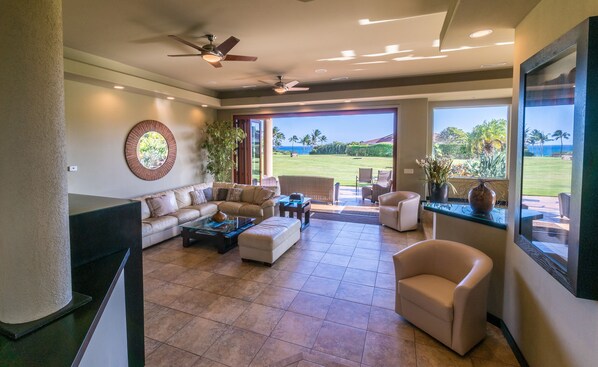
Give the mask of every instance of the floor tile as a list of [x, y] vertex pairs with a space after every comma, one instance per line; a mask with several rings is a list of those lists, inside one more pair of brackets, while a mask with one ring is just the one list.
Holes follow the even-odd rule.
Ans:
[[373, 287], [352, 283], [346, 282], [341, 282], [336, 293], [334, 297], [340, 299], [346, 300], [369, 305], [372, 303], [372, 300], [374, 289]]
[[411, 341], [405, 340], [395, 336], [389, 336], [371, 332], [367, 332], [362, 363], [371, 366], [416, 366], [416, 357], [415, 344]]
[[351, 258], [350, 256], [334, 254], [332, 253], [326, 253], [326, 255], [324, 255], [320, 261], [320, 263], [322, 263], [341, 266], [347, 266]]
[[362, 248], [367, 249], [380, 250], [382, 245], [380, 241], [363, 240], [359, 239], [357, 243], [356, 248]]
[[376, 281], [376, 277], [377, 273], [375, 272], [364, 270], [351, 268], [347, 268], [345, 272], [342, 280], [345, 282], [355, 283], [370, 286], [374, 286]]
[[171, 264], [182, 266], [189, 269], [196, 269], [198, 265], [205, 261], [206, 260], [204, 256], [202, 255], [189, 253], [184, 256], [176, 259], [171, 262]]
[[328, 310], [325, 320], [362, 329], [366, 329], [368, 325], [368, 321], [370, 313], [370, 306], [352, 302], [338, 299], [334, 299]]
[[301, 346], [276, 339], [272, 338], [268, 338], [250, 365], [252, 367], [265, 367], [269, 366], [273, 363], [284, 359], [302, 352], [308, 352], [309, 349]]
[[227, 367], [229, 366], [211, 360], [206, 358], [200, 358], [193, 367]]
[[386, 309], [373, 306], [371, 309], [367, 330], [382, 334], [401, 337], [402, 339], [414, 341], [414, 327], [393, 310]]
[[170, 345], [198, 355], [204, 354], [214, 342], [217, 339], [228, 329], [227, 325], [199, 317], [196, 317], [187, 324], [170, 338], [165, 342]]
[[337, 254], [341, 255], [350, 256], [352, 255], [355, 249], [354, 247], [342, 245], [334, 244], [328, 249], [327, 253], [333, 254]]
[[473, 367], [473, 364], [471, 360], [468, 356], [462, 357], [456, 353], [445, 347], [439, 348], [421, 344], [416, 344], [416, 357], [418, 366], [431, 367], [442, 367], [446, 366], [463, 367]]
[[231, 324], [249, 307], [250, 303], [242, 300], [224, 296], [220, 296], [217, 300], [211, 303], [200, 315], [202, 317], [219, 322], [227, 324]]
[[213, 274], [199, 283], [196, 287], [197, 288], [208, 292], [220, 294], [224, 294], [228, 288], [233, 284], [236, 278], [224, 275], [218, 274]]
[[251, 331], [268, 336], [272, 331], [283, 316], [285, 312], [284, 310], [257, 304], [254, 303], [245, 310], [236, 320], [233, 325], [236, 327]]
[[378, 272], [375, 286], [379, 288], [389, 289], [391, 290], [395, 290], [396, 279], [394, 274], [386, 274]]
[[254, 302], [260, 304], [267, 306], [273, 307], [286, 310], [290, 305], [298, 293], [298, 291], [274, 286], [269, 286], [265, 288], [255, 300]]
[[188, 292], [178, 297], [169, 307], [180, 311], [195, 315], [200, 315], [208, 307], [219, 298], [219, 295], [195, 289], [193, 289]]
[[366, 331], [347, 326], [325, 321], [323, 324], [315, 343], [314, 349], [323, 352], [358, 362], [361, 361], [364, 348], [364, 343], [366, 335]]
[[377, 271], [378, 264], [378, 260], [376, 260], [364, 259], [353, 256], [350, 261], [348, 265], [348, 267], [371, 271]]
[[301, 245], [301, 248], [320, 252], [325, 252], [331, 247], [331, 243], [326, 243], [311, 241], [307, 241]]
[[374, 288], [373, 298], [372, 301], [372, 305], [375, 306], [389, 309], [394, 310], [395, 308], [395, 291], [386, 289], [378, 288]]
[[288, 262], [284, 268], [286, 271], [310, 275], [318, 264], [317, 262], [293, 259]]
[[203, 281], [212, 275], [212, 273], [194, 269], [191, 269], [187, 271], [179, 275], [179, 276], [172, 280], [172, 282], [178, 284], [194, 288], [202, 284]]
[[353, 257], [364, 259], [379, 260], [380, 255], [380, 251], [371, 249], [357, 248], [356, 248], [353, 254]]
[[241, 299], [245, 301], [253, 301], [261, 292], [267, 285], [267, 284], [257, 282], [248, 280], [238, 279], [224, 292], [224, 295], [235, 298]]
[[310, 348], [313, 346], [323, 321], [320, 319], [287, 311], [271, 334], [271, 337]]
[[487, 327], [486, 338], [470, 352], [471, 357], [474, 357], [492, 361], [504, 363], [505, 364], [518, 365], [517, 359], [510, 348], [500, 329], [492, 324], [487, 323]]
[[380, 260], [378, 264], [378, 268], [377, 270], [379, 273], [390, 274], [394, 275], [395, 273], [394, 265], [393, 262], [384, 261]]
[[159, 313], [150, 319], [145, 325], [145, 336], [153, 339], [157, 341], [164, 342], [177, 332], [194, 318], [192, 315], [168, 308], [162, 308]]
[[240, 278], [247, 274], [252, 268], [251, 265], [248, 264], [239, 260], [222, 263], [215, 266], [213, 271], [214, 273], [228, 276], [233, 277]]
[[506, 364], [499, 362], [482, 359], [474, 357], [470, 357], [471, 361], [472, 361], [473, 367], [515, 367], [520, 365], [518, 364], [514, 365]]
[[144, 276], [156, 270], [165, 265], [165, 263], [150, 260], [144, 257], [143, 260], [143, 274]]
[[346, 267], [342, 266], [332, 265], [323, 263], [319, 263], [311, 275], [315, 276], [340, 280], [342, 279], [346, 269]]
[[269, 284], [279, 275], [279, 271], [270, 267], [254, 267], [251, 271], [244, 275], [242, 279], [254, 281], [262, 283]]
[[303, 286], [309, 277], [309, 275], [291, 272], [281, 270], [277, 276], [272, 280], [271, 285], [298, 290], [300, 290]]
[[146, 357], [158, 348], [162, 343], [156, 340], [146, 337], [144, 337], [144, 346], [145, 350], [144, 353]]
[[149, 355], [145, 362], [146, 362], [145, 366], [150, 367], [170, 367], [174, 366], [181, 367], [193, 366], [199, 359], [199, 356], [165, 344], [163, 344], [155, 351]]
[[145, 293], [145, 300], [164, 306], [169, 306], [173, 302], [179, 297], [185, 293], [191, 290], [192, 288], [168, 282], [160, 286]]
[[313, 293], [325, 296], [332, 297], [336, 294], [337, 289], [340, 283], [340, 281], [332, 279], [311, 276], [304, 285], [301, 290], [305, 292]]
[[324, 319], [333, 300], [332, 298], [304, 292], [299, 292], [292, 303], [288, 309], [290, 311], [301, 314], [316, 317], [322, 319]]
[[248, 366], [253, 359], [257, 354], [268, 337], [250, 331], [232, 327], [225, 332], [208, 350], [203, 357], [231, 366]]

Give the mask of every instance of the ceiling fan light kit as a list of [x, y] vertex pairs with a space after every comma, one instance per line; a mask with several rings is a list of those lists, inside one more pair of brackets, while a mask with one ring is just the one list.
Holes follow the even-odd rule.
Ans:
[[186, 45], [200, 52], [199, 54], [186, 54], [169, 55], [167, 56], [172, 57], [200, 56], [214, 67], [218, 68], [222, 67], [221, 61], [256, 61], [258, 57], [239, 55], [228, 55], [229, 51], [240, 41], [238, 38], [232, 36], [219, 45], [213, 43], [216, 38], [213, 34], [207, 34], [203, 37], [208, 38], [209, 44], [201, 46], [195, 44], [175, 35], [168, 35], [177, 41]]

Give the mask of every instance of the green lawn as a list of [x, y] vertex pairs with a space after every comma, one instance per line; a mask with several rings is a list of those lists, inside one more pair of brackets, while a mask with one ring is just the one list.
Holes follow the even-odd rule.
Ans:
[[523, 194], [533, 196], [550, 196], [555, 197], [561, 192], [571, 192], [571, 179], [572, 161], [564, 160], [560, 158], [552, 157], [524, 157], [523, 186]]
[[358, 173], [358, 168], [373, 168], [374, 178], [377, 174], [377, 170], [392, 170], [392, 158], [388, 157], [355, 157], [344, 155], [301, 155], [291, 158], [289, 154], [283, 155], [275, 154], [273, 164], [274, 176], [289, 175], [319, 176], [332, 177], [338, 182], [345, 186], [351, 186], [355, 185], [355, 178]]

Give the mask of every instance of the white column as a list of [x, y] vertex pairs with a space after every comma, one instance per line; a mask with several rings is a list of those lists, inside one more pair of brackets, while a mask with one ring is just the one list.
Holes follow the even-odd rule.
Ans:
[[0, 110], [2, 114], [2, 132], [0, 144], [0, 201], [1, 205], [0, 216], [0, 321], [13, 324], [31, 321], [44, 317], [66, 306], [72, 300], [71, 283], [65, 138], [62, 21], [61, 0], [39, 1], [0, 1], [0, 48], [2, 52], [0, 59]]
[[263, 124], [264, 132], [264, 138], [263, 161], [263, 175], [268, 176], [273, 176], [273, 123], [271, 118], [266, 118], [268, 119], [264, 119], [264, 126]]

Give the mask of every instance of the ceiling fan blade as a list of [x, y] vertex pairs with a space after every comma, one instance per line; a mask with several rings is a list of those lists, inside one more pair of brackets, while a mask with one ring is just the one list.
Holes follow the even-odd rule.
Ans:
[[269, 81], [257, 80], [261, 83], [272, 86], [276, 83], [275, 82]]
[[178, 54], [170, 55], [170, 54], [166, 56], [173, 57], [179, 57], [196, 56], [203, 56], [200, 54]]
[[257, 59], [257, 57], [253, 56], [233, 55], [226, 55], [223, 60], [224, 61], [256, 61]]
[[291, 91], [306, 91], [310, 89], [309, 87], [297, 87], [295, 88], [289, 88], [286, 90]]
[[231, 36], [225, 41], [219, 45], [218, 44], [217, 48], [223, 55], [227, 55], [228, 52], [240, 41], [238, 38]]
[[168, 36], [178, 41], [195, 49], [203, 52], [203, 49], [199, 46], [194, 44], [179, 37], [175, 35], [170, 35]]
[[300, 83], [298, 82], [300, 81], [294, 80], [296, 81], [290, 81], [292, 82], [285, 83], [285, 87], [287, 88], [291, 88]]
[[222, 66], [223, 65], [219, 62], [207, 62], [211, 65], [216, 68], [221, 68]]

